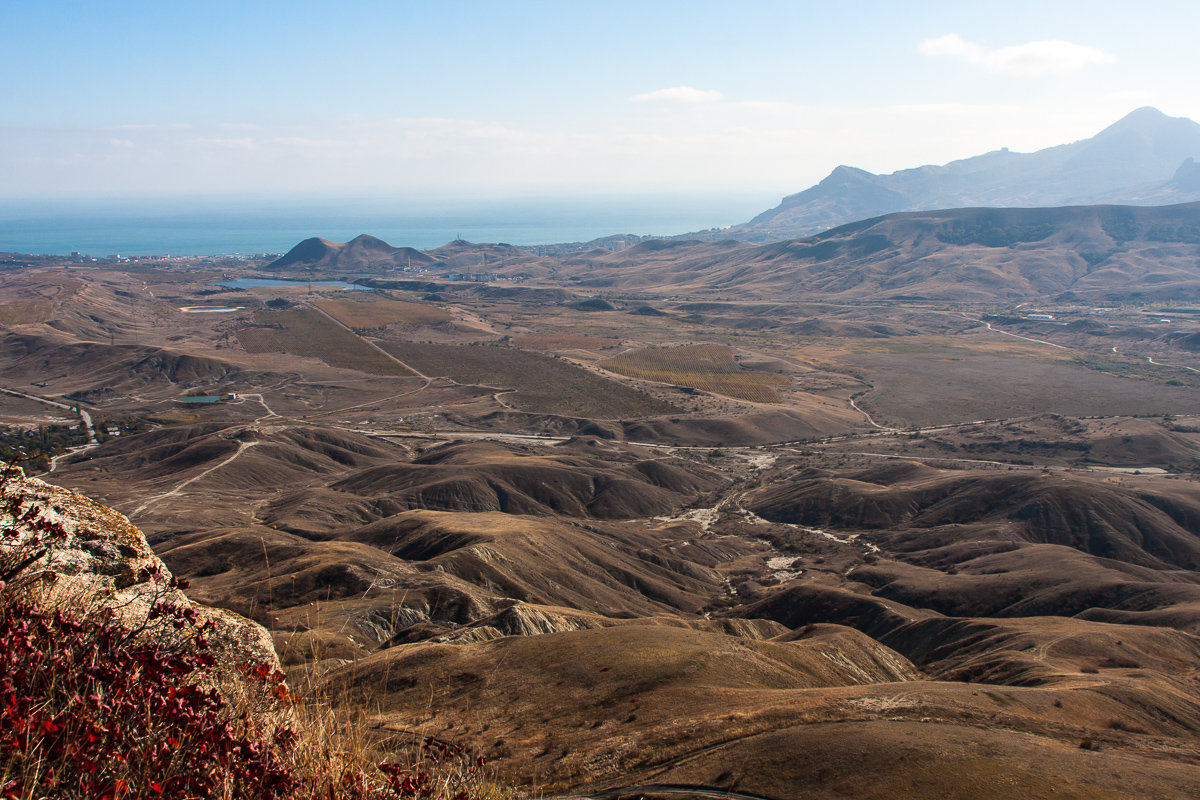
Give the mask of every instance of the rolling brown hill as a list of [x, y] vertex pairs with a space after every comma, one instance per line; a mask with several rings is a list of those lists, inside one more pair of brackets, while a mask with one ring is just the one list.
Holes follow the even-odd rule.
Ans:
[[680, 609], [699, 611], [721, 584], [721, 576], [712, 568], [721, 560], [703, 543], [678, 544], [668, 553], [655, 553], [663, 538], [661, 529], [582, 524], [497, 513], [456, 513], [429, 511], [408, 511], [339, 535], [339, 539], [366, 543], [402, 559], [423, 564], [424, 568], [453, 575], [502, 596], [537, 604], [589, 610], [602, 614], [635, 613], [646, 615]]
[[122, 438], [112, 443], [94, 459], [107, 470], [138, 475], [139, 480], [178, 479], [203, 472], [238, 453], [237, 461], [226, 466], [212, 483], [223, 488], [273, 487], [315, 476], [340, 476], [349, 468], [365, 468], [391, 462], [404, 451], [386, 447], [364, 438], [322, 428], [293, 428], [265, 435], [255, 429], [215, 422], [165, 428]]
[[[427, 732], [497, 758], [502, 777], [547, 791], [638, 793], [733, 790], [757, 797], [840, 796], [1052, 797], [1186, 796], [1198, 786], [1191, 763], [1200, 717], [1199, 585], [1192, 562], [1200, 503], [1191, 484], [1173, 479], [1120, 487], [1083, 474], [938, 469], [918, 464], [815, 466], [795, 453], [733, 485], [705, 460], [669, 457], [615, 441], [538, 446], [477, 442], [399, 447], [349, 431], [295, 424], [209, 426], [151, 431], [104, 445], [87, 461], [64, 465], [68, 477], [89, 464], [157, 487], [206, 473], [195, 489], [205, 513], [157, 515], [152, 540], [171, 569], [192, 578], [195, 598], [251, 615], [270, 626], [282, 659], [298, 675], [308, 668], [355, 707], [369, 706], [378, 729]], [[250, 510], [219, 518], [217, 499], [248, 491]], [[596, 506], [607, 487], [621, 502]]]
[[[522, 285], [447, 290], [438, 310], [465, 328], [437, 333], [454, 347], [428, 348], [428, 331], [376, 325], [381, 307], [312, 299], [363, 321], [363, 334], [324, 322], [294, 328], [293, 341], [249, 351], [234, 332], [256, 329], [264, 340], [286, 331], [252, 309], [277, 293], [296, 300], [306, 288], [220, 293], [247, 309], [234, 315], [182, 313], [179, 307], [218, 299], [204, 280], [143, 284], [152, 274], [63, 269], [63, 279], [85, 284], [68, 300], [44, 274], [31, 283], [34, 322], [17, 313], [1, 343], [10, 430], [0, 431], [10, 453], [53, 440], [36, 426], [71, 412], [55, 404], [69, 391], [110, 388], [93, 413], [133, 421], [120, 436], [47, 463], [52, 480], [82, 488], [130, 516], [195, 597], [251, 616], [268, 627], [292, 677], [336, 689], [347, 713], [370, 713], [366, 738], [433, 736], [494, 758], [497, 777], [544, 797], [723, 797], [727, 800], [851, 797], [1194, 797], [1200, 790], [1200, 490], [1194, 476], [1200, 420], [1185, 400], [1195, 394], [1187, 347], [1164, 348], [1195, 331], [1185, 309], [1172, 324], [1131, 307], [1041, 328], [953, 307], [921, 303], [793, 303], [770, 283], [803, 261], [818, 289], [821, 270], [857, 269], [893, 251], [846, 243], [871, 230], [936, 256], [983, 254], [927, 280], [978, 288], [988, 254], [1003, 254], [1016, 276], [1039, 246], [1079, 254], [1097, 242], [1157, 270], [1189, 246], [1181, 211], [1167, 243], [1162, 208], [1103, 218], [1096, 209], [1065, 209], [1044, 240], [1035, 214], [976, 211], [874, 221], [835, 237], [822, 259], [819, 239], [767, 248], [689, 243], [630, 251], [586, 256], [602, 264], [583, 280], [686, 280], [701, 288], [710, 268], [731, 280], [717, 295], [645, 299], [664, 315], [631, 315], [644, 299], [608, 293], [615, 310], [580, 313], [569, 306], [590, 292]], [[537, 387], [552, 399], [599, 385], [574, 377], [623, 351], [686, 355], [682, 342], [727, 348], [731, 368], [780, 376], [780, 402], [734, 401], [694, 387], [689, 369], [632, 385], [681, 404], [662, 416], [519, 410], [509, 388]], [[374, 351], [373, 342], [439, 355], [431, 365], [400, 359], [427, 377], [396, 378], [348, 366], [340, 343]], [[174, 402], [190, 385], [237, 390], [238, 399], [195, 407]], [[1096, 403], [1077, 417], [1043, 412], [1062, 397]], [[1001, 335], [1001, 328], [1079, 348], [1078, 354]], [[885, 425], [920, 418], [921, 430], [873, 429], [863, 411]], [[755, 284], [765, 251], [780, 271]], [[738, 302], [733, 291], [770, 293], [762, 302]], [[48, 327], [73, 302], [71, 326]], [[402, 284], [384, 292], [425, 292], [426, 285]], [[453, 246], [466, 265], [478, 247]], [[478, 374], [460, 374], [468, 350]], [[884, 266], [901, 271], [899, 249]]]
[[1159, 569], [1196, 570], [1200, 565], [1200, 541], [1191, 528], [1200, 517], [1200, 501], [1192, 495], [1116, 488], [1084, 477], [1048, 476], [1037, 473], [974, 473], [951, 470], [899, 475], [892, 469], [870, 470], [836, 477], [816, 476], [761, 490], [746, 500], [747, 507], [766, 519], [814, 527], [851, 528], [857, 530], [922, 531], [928, 543], [940, 532], [958, 525], [992, 525], [995, 537], [1014, 542], [1063, 545], [1091, 555]]
[[[453, 720], [447, 733], [497, 756], [507, 774], [535, 775], [544, 792], [579, 790], [613, 796], [668, 794], [699, 797], [732, 789], [742, 797], [1004, 797], [1185, 797], [1199, 785], [1188, 765], [1159, 760], [1123, 746], [1123, 737], [1191, 737], [1196, 730], [1172, 718], [1191, 715], [1197, 701], [1185, 681], [1161, 677], [1155, 687], [1139, 689], [1116, 667], [1101, 680], [1071, 668], [1071, 684], [1026, 686], [931, 680], [895, 651], [854, 630], [822, 624], [768, 641], [643, 623], [458, 644], [412, 644], [396, 646], [332, 673], [327, 680], [346, 688], [351, 699], [373, 704], [377, 726], [400, 731], [438, 719]], [[1172, 646], [1180, 664], [1194, 663], [1197, 640], [1180, 634]], [[1057, 631], [1048, 625], [1025, 640], [1046, 644]], [[1070, 653], [1076, 638], [1061, 638], [1053, 646]], [[1104, 629], [1104, 634], [1137, 637], [1138, 631]], [[994, 640], [1013, 646], [1020, 632]], [[1069, 629], [1086, 644], [1089, 631]], [[1119, 713], [1122, 726], [1104, 727]], [[1048, 660], [1056, 664], [1063, 656], [1052, 650]]]
[[[423, 454], [410, 463], [371, 467], [334, 483], [328, 488], [341, 497], [322, 496], [338, 506], [348, 497], [390, 502], [396, 510], [415, 508], [449, 511], [500, 511], [511, 514], [558, 514], [573, 517], [619, 518], [648, 517], [668, 512], [698, 493], [716, 488], [724, 481], [710, 471], [685, 462], [666, 460], [645, 460], [620, 463], [575, 454], [551, 455], [523, 452], [517, 447], [482, 442], [447, 445]], [[266, 516], [272, 523], [287, 527], [293, 525], [292, 515], [313, 516], [314, 497], [306, 492], [274, 502]]]
[[869, 593], [828, 586], [802, 586], [763, 602], [773, 604], [767, 616], [790, 626], [834, 620], [880, 637], [931, 612], [958, 617], [1066, 616], [1092, 620], [1170, 627], [1200, 633], [1200, 579], [1198, 575], [1200, 502], [1190, 485], [1169, 481], [1150, 487], [1120, 488], [1090, 476], [1025, 472], [977, 472], [933, 469], [912, 463], [837, 474], [815, 472], [748, 493], [742, 501], [753, 513], [786, 526], [776, 534], [783, 541], [802, 542], [816, 533], [869, 544], [875, 553], [845, 574]]
[[250, 369], [243, 365], [215, 357], [155, 346], [87, 341], [64, 341], [46, 336], [9, 333], [0, 343], [0, 375], [9, 380], [26, 384], [38, 380], [52, 380], [62, 394], [76, 392], [86, 401], [104, 399], [113, 395], [147, 391], [164, 393], [168, 396], [180, 396], [188, 390], [201, 388], [216, 393], [256, 382], [269, 383], [278, 381], [282, 374]]

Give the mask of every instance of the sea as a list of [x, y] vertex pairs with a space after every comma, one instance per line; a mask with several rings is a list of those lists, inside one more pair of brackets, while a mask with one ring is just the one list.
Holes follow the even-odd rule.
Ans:
[[170, 255], [177, 256], [244, 255], [283, 253], [302, 240], [315, 236], [343, 243], [364, 232], [397, 246], [431, 249], [455, 240], [526, 245], [585, 242], [611, 235], [667, 236], [724, 227], [743, 222], [778, 202], [778, 195], [717, 193], [587, 197], [447, 198], [425, 201], [420, 198], [297, 199], [293, 198], [136, 198], [73, 200], [0, 200], [0, 252], [58, 255], [80, 254], [87, 257]]

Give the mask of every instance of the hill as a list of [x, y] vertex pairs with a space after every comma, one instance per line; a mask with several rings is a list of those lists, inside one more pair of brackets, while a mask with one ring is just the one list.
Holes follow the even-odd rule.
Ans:
[[1200, 202], [1158, 207], [1120, 206], [1073, 206], [1053, 208], [972, 208], [892, 214], [846, 225], [811, 237], [754, 247], [726, 242], [675, 242], [670, 248], [651, 251], [641, 244], [627, 251], [572, 261], [584, 278], [577, 284], [625, 289], [715, 291], [744, 297], [810, 299], [929, 299], [988, 302], [1055, 297], [1138, 302], [1200, 298]]
[[381, 239], [362, 233], [347, 243], [338, 243], [315, 237], [304, 240], [293, 247], [287, 254], [266, 266], [267, 270], [309, 270], [362, 272], [367, 271], [384, 271], [407, 266], [411, 264], [424, 265], [435, 263], [435, 259], [420, 251], [410, 247], [394, 247]]
[[1200, 125], [1186, 118], [1172, 118], [1153, 108], [1145, 107], [1134, 111], [1091, 138], [1030, 153], [1017, 153], [1004, 149], [942, 165], [928, 165], [880, 176], [851, 166], [839, 166], [817, 185], [784, 198], [780, 204], [743, 224], [721, 232], [722, 237], [762, 242], [794, 238], [858, 220], [890, 213], [981, 205], [1026, 207], [1107, 203], [1157, 205], [1200, 200], [1193, 159], [1200, 157]]

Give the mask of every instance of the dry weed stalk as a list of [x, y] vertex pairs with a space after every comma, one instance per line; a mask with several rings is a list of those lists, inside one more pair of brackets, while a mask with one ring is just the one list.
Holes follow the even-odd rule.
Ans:
[[79, 565], [60, 555], [71, 536], [65, 523], [70, 509], [43, 507], [26, 495], [23, 476], [10, 464], [0, 479], [0, 639], [6, 643], [0, 654], [0, 799], [21, 800], [40, 798], [127, 800], [160, 797], [229, 800], [385, 800], [410, 797], [473, 800], [484, 795], [483, 760], [470, 760], [464, 749], [430, 738], [418, 742], [404, 736], [371, 740], [357, 715], [347, 715], [324, 698], [298, 699], [275, 664], [238, 662], [217, 643], [222, 631], [180, 594], [187, 582], [174, 579], [157, 562], [141, 567], [131, 586], [117, 592], [103, 582], [91, 585], [70, 572]]

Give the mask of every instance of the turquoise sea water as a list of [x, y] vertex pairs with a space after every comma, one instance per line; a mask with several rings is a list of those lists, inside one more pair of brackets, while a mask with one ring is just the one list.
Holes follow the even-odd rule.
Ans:
[[659, 195], [624, 198], [554, 198], [421, 203], [412, 199], [335, 201], [219, 200], [192, 201], [184, 199], [100, 201], [0, 201], [0, 251], [64, 255], [75, 252], [94, 257], [114, 255], [203, 255], [283, 253], [303, 239], [315, 236], [343, 242], [365, 232], [398, 246], [430, 249], [459, 238], [477, 242], [504, 242], [520, 245], [586, 241], [614, 234], [671, 235], [740, 223], [777, 202], [775, 198], [756, 196], [687, 196]]

